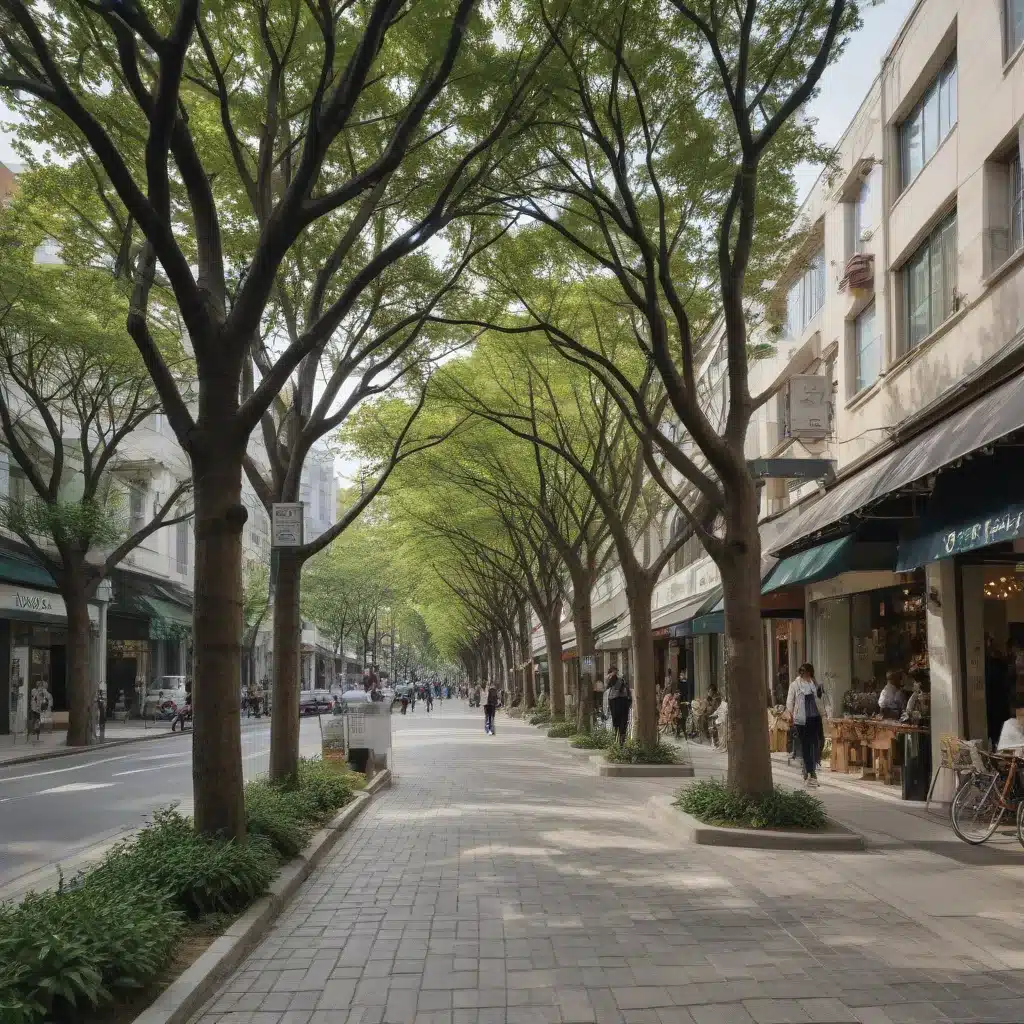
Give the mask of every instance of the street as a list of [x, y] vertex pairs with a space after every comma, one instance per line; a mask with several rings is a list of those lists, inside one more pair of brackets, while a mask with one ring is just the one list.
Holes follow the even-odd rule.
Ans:
[[[176, 803], [187, 813], [192, 806], [191, 731], [160, 740], [127, 745], [0, 769], [0, 899], [16, 898], [31, 888], [44, 888], [57, 883], [57, 863], [67, 876], [125, 834], [143, 825], [155, 810]], [[242, 719], [242, 766], [247, 780], [267, 770], [269, 747], [269, 719]], [[302, 719], [301, 752], [307, 756], [320, 751], [320, 732], [316, 718]]]

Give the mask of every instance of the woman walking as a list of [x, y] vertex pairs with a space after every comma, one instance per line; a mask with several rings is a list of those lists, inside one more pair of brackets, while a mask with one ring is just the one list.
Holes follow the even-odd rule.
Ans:
[[803, 761], [802, 777], [809, 786], [818, 786], [816, 771], [819, 754], [819, 738], [823, 733], [823, 703], [819, 698], [819, 688], [814, 679], [814, 668], [809, 662], [799, 667], [797, 677], [790, 683], [786, 707], [794, 730]]

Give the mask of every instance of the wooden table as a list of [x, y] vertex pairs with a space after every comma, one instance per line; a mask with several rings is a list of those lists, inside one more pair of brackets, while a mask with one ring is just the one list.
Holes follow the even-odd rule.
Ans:
[[899, 781], [899, 776], [892, 769], [901, 763], [901, 752], [897, 751], [895, 761], [893, 755], [893, 745], [898, 736], [915, 733], [928, 734], [928, 729], [891, 719], [856, 717], [846, 717], [830, 720], [829, 727], [833, 741], [830, 766], [833, 771], [848, 773], [858, 771], [866, 778], [874, 777], [887, 785]]
[[790, 724], [782, 714], [778, 714], [771, 708], [767, 711], [768, 719], [770, 746], [771, 752], [789, 752], [789, 740]]

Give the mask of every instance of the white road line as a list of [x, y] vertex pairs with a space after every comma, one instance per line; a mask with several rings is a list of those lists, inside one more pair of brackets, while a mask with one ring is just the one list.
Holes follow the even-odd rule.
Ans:
[[111, 773], [113, 778], [161, 770], [191, 764], [190, 760], [186, 759], [173, 764], [158, 765], [137, 769]]
[[128, 759], [129, 755], [121, 755], [96, 760], [80, 765], [4, 778], [0, 778], [0, 784], [38, 778], [51, 775], [81, 770], [106, 763]]
[[36, 795], [42, 795], [79, 792], [113, 787], [115, 783], [71, 783], [42, 791]]
[[145, 762], [149, 761], [166, 760], [180, 757], [181, 756], [180, 752], [166, 754], [154, 755], [132, 758], [135, 760]]

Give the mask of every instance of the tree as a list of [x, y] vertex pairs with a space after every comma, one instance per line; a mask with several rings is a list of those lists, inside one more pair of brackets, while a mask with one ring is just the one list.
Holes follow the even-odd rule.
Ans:
[[[127, 300], [108, 273], [33, 264], [33, 253], [41, 239], [26, 228], [21, 209], [15, 206], [0, 218], [0, 252], [4, 252], [4, 273], [0, 277], [0, 443], [26, 482], [24, 494], [13, 488], [0, 507], [0, 521], [20, 538], [53, 577], [67, 609], [68, 746], [84, 746], [93, 742], [93, 687], [90, 682], [88, 605], [103, 580], [138, 544], [161, 528], [188, 519], [190, 513], [172, 514], [190, 489], [188, 478], [181, 480], [153, 508], [151, 516], [131, 517], [125, 498], [132, 485], [130, 453], [126, 449], [132, 432], [161, 407], [146, 368], [123, 328]], [[188, 368], [176, 339], [161, 335], [165, 360], [176, 377]]]
[[259, 564], [246, 571], [244, 579], [243, 628], [243, 646], [246, 653], [245, 670], [245, 681], [250, 688], [256, 685], [255, 658], [257, 643], [270, 606], [270, 577], [269, 568], [264, 564]]
[[[131, 0], [107, 5], [61, 0], [42, 8], [28, 0], [1, 0], [0, 89], [24, 117], [21, 139], [50, 147], [76, 182], [94, 180], [100, 200], [100, 224], [79, 217], [77, 230], [117, 243], [115, 258], [134, 284], [128, 330], [149, 370], [169, 421], [193, 466], [196, 518], [194, 784], [196, 826], [200, 832], [244, 837], [238, 685], [242, 618], [241, 537], [246, 519], [241, 497], [243, 459], [250, 434], [303, 359], [325, 346], [376, 277], [443, 231], [457, 235], [461, 218], [501, 218], [493, 198], [478, 188], [498, 164], [521, 159], [516, 136], [535, 108], [529, 82], [546, 51], [531, 44], [506, 47], [474, 0], [412, 4], [404, 0], [371, 0], [364, 4], [233, 4], [180, 0], [157, 12]], [[293, 310], [299, 326], [294, 339], [284, 339], [248, 394], [242, 382], [271, 301], [288, 275], [309, 273], [317, 278], [306, 309]], [[198, 401], [187, 402], [153, 334], [154, 313], [169, 304], [177, 307], [187, 331], [198, 373]], [[391, 232], [379, 250], [365, 247], [363, 229], [380, 209], [391, 210]], [[314, 261], [301, 259], [306, 244]]]
[[[772, 785], [763, 701], [757, 489], [743, 449], [752, 415], [770, 394], [751, 395], [748, 384], [748, 330], [793, 251], [794, 166], [820, 156], [811, 123], [797, 116], [858, 19], [855, 0], [749, 0], [731, 5], [712, 0], [570, 2], [555, 22], [543, 0], [535, 12], [557, 46], [563, 69], [550, 94], [552, 114], [539, 129], [544, 157], [536, 174], [506, 178], [508, 207], [541, 227], [533, 239], [524, 231], [516, 240], [518, 259], [503, 252], [490, 266], [503, 316], [492, 318], [507, 328], [520, 312], [567, 358], [588, 368], [610, 392], [639, 438], [647, 470], [663, 485], [689, 529], [695, 531], [721, 571], [725, 604], [726, 689], [729, 706], [729, 784], [748, 794], [765, 793]], [[724, 323], [727, 397], [721, 427], [700, 389], [701, 344], [719, 316]], [[626, 320], [641, 358], [655, 371], [661, 387], [647, 390], [622, 371], [602, 332], [606, 320]], [[562, 297], [584, 287], [591, 315], [582, 319], [575, 301], [564, 314]], [[523, 285], [541, 279], [550, 285], [544, 301]], [[682, 427], [679, 438], [669, 431], [666, 414]]]

